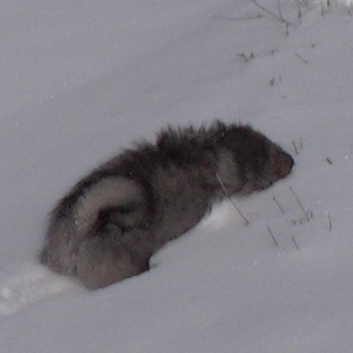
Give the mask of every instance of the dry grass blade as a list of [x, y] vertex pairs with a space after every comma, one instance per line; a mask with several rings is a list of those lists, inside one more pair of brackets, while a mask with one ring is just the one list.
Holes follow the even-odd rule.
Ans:
[[298, 251], [299, 249], [299, 247], [293, 235], [291, 238], [291, 239], [295, 246]]
[[273, 200], [276, 204], [283, 214], [285, 214], [285, 211], [284, 210], [276, 198], [277, 197], [273, 197]]
[[270, 228], [271, 227], [267, 227], [267, 229], [274, 243], [278, 248], [279, 246], [279, 245]]
[[216, 173], [216, 176], [219, 183], [222, 189], [225, 196], [229, 199], [233, 206], [242, 218], [247, 226], [249, 223], [249, 221], [247, 219], [236, 205], [232, 199], [225, 186], [220, 177], [218, 173]]
[[310, 215], [312, 219], [312, 213], [308, 214], [307, 210], [306, 212], [302, 204], [299, 199], [296, 195], [294, 191], [290, 186], [289, 188], [295, 199], [302, 211], [307, 221], [309, 221], [309, 216]]
[[304, 59], [301, 55], [296, 52], [294, 53], [296, 57], [300, 59], [304, 64], [308, 64], [308, 60]]

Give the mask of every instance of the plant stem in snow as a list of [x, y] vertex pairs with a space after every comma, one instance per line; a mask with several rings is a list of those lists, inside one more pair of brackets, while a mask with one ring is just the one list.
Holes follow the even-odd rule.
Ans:
[[293, 243], [294, 243], [295, 246], [298, 251], [299, 249], [299, 247], [293, 235], [291, 238]]
[[330, 215], [328, 211], [326, 211], [326, 215], [328, 219], [329, 227], [329, 232], [332, 232], [332, 223]]
[[268, 226], [267, 229], [274, 243], [278, 248], [279, 246], [279, 245], [272, 232], [270, 228]]
[[304, 215], [306, 220], [309, 221], [310, 217], [309, 219], [308, 212], [306, 212], [303, 206], [300, 201], [296, 195], [294, 191], [290, 186], [289, 188], [295, 199], [302, 211]]
[[273, 197], [273, 200], [276, 204], [283, 214], [285, 214], [285, 211], [284, 210], [276, 198], [277, 197]]
[[247, 219], [236, 205], [229, 194], [227, 190], [218, 173], [216, 173], [216, 176], [219, 183], [222, 189], [225, 196], [229, 199], [233, 206], [239, 214], [243, 219], [244, 220], [246, 225], [250, 224], [249, 223], [249, 221]]

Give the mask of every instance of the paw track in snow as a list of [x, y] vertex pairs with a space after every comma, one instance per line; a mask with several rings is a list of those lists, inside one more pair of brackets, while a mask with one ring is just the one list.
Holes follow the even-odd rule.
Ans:
[[44, 299], [63, 292], [74, 286], [73, 283], [64, 277], [59, 277], [40, 265], [32, 265], [30, 269], [23, 271], [8, 278], [0, 282], [0, 316], [9, 316], [20, 312], [28, 307], [37, 303]]

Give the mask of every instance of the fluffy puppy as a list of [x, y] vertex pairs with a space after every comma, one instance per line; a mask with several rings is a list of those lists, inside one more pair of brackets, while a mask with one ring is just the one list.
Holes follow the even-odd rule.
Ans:
[[255, 191], [266, 189], [276, 181], [285, 177], [289, 174], [294, 164], [291, 156], [262, 134], [247, 126], [234, 124], [228, 125], [218, 121], [208, 128], [202, 127], [198, 129], [191, 127], [175, 129], [169, 128], [160, 133], [155, 144], [146, 143], [138, 144], [135, 149], [126, 150], [119, 155], [103, 164], [78, 182], [57, 205], [52, 212], [44, 247], [40, 255], [40, 261], [58, 273], [76, 278], [89, 289], [101, 288], [148, 270], [150, 257], [167, 242], [178, 237], [198, 223], [214, 202], [225, 197], [224, 187], [229, 195], [243, 195]]

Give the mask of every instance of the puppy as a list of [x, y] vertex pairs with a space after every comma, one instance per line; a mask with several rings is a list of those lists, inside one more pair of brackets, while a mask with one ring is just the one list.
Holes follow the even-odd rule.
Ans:
[[101, 288], [148, 270], [150, 257], [167, 242], [178, 237], [197, 224], [214, 203], [225, 197], [225, 189], [228, 195], [243, 195], [268, 188], [276, 181], [285, 177], [291, 172], [294, 163], [292, 157], [262, 134], [254, 130], [250, 126], [233, 124], [229, 126], [217, 120], [211, 127], [197, 129], [190, 127], [175, 129], [169, 128], [159, 133], [155, 144], [141, 143], [133, 149], [126, 150], [119, 155], [103, 164], [78, 182], [57, 205], [52, 212], [45, 243], [40, 255], [40, 262], [46, 265], [57, 273], [73, 277], [90, 289]]

